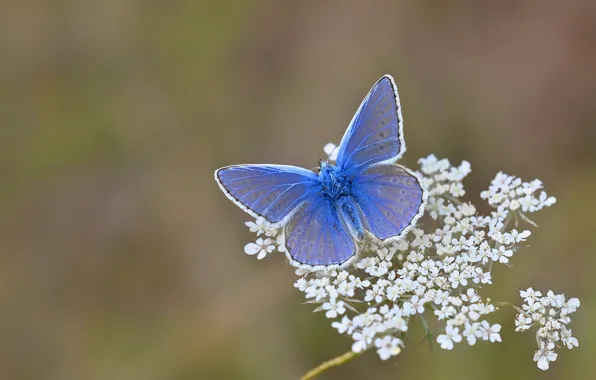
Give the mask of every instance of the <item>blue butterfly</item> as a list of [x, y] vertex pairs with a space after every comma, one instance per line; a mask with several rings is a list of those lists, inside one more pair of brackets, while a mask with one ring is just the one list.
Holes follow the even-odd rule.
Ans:
[[403, 133], [403, 122], [397, 88], [392, 77], [385, 74], [372, 88], [364, 99], [350, 123], [339, 145], [336, 162], [321, 162], [318, 174], [303, 168], [285, 165], [236, 165], [224, 167], [215, 171], [215, 179], [226, 196], [247, 213], [256, 218], [262, 217], [275, 228], [283, 227], [288, 258], [293, 265], [312, 270], [348, 266], [357, 255], [359, 243], [369, 234], [382, 241], [391, 241], [399, 239], [413, 226], [424, 211], [427, 194], [416, 175], [407, 169], [394, 163], [402, 156], [406, 149]]

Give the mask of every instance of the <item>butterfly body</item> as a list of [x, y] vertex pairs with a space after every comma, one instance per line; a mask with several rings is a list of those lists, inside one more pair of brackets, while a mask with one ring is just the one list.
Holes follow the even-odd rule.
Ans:
[[381, 241], [390, 241], [401, 238], [412, 227], [423, 212], [427, 195], [416, 175], [395, 162], [405, 151], [401, 110], [395, 84], [392, 78], [386, 75], [375, 84], [362, 103], [352, 120], [338, 148], [337, 161], [321, 161], [318, 175], [311, 171], [298, 167], [283, 165], [235, 165], [216, 170], [215, 178], [225, 195], [246, 212], [256, 218], [262, 217], [273, 226], [283, 228], [286, 239], [286, 252], [291, 263], [296, 266], [309, 269], [317, 269], [346, 266], [357, 256], [359, 244], [368, 234]]
[[322, 162], [319, 173], [319, 178], [321, 189], [321, 195], [329, 200], [328, 201], [338, 209], [338, 213], [341, 213], [349, 229], [358, 240], [362, 239], [364, 235], [364, 229], [359, 212], [358, 207], [355, 203], [353, 190], [354, 190], [353, 182], [354, 178], [348, 174], [344, 173], [340, 167], [326, 162]]

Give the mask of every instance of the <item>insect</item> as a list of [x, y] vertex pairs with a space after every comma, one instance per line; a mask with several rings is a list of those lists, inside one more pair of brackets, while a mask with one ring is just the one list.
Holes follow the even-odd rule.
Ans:
[[224, 167], [215, 171], [215, 179], [226, 196], [244, 211], [256, 218], [262, 217], [275, 228], [283, 228], [288, 259], [292, 265], [311, 270], [346, 267], [358, 256], [359, 247], [367, 236], [386, 242], [399, 239], [414, 225], [424, 210], [427, 193], [414, 173], [396, 163], [406, 150], [400, 102], [395, 83], [391, 75], [385, 75], [376, 82], [362, 102], [350, 123], [339, 145], [335, 163], [321, 160], [318, 173], [303, 168], [286, 165], [236, 165]]

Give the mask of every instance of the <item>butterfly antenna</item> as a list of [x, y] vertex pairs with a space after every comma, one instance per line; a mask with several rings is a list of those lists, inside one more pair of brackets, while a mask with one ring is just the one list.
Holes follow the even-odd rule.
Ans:
[[334, 149], [330, 152], [328, 156], [331, 157], [333, 153], [337, 151], [339, 149], [339, 145], [336, 145]]
[[318, 161], [318, 167], [315, 167], [311, 169], [313, 171], [318, 170], [318, 172], [320, 172], [322, 165], [323, 161], [324, 160], [320, 159]]

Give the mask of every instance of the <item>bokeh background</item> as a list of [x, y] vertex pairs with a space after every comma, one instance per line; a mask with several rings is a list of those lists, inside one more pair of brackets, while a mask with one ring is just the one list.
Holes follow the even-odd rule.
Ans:
[[336, 334], [322, 314], [313, 314], [293, 286], [294, 273], [280, 254], [259, 262], [242, 251], [252, 237], [243, 225], [248, 217], [223, 196], [212, 177], [214, 168], [234, 163], [282, 163], [314, 168], [326, 142], [339, 141], [351, 117], [371, 85], [386, 72], [396, 77], [402, 99], [408, 152], [401, 163], [415, 168], [418, 158], [432, 153], [455, 162], [468, 159], [474, 171], [465, 182], [471, 201], [480, 202], [478, 194], [500, 170], [528, 179], [541, 178], [558, 203], [538, 214], [530, 248], [519, 252], [512, 268], [496, 270], [489, 293], [496, 300], [518, 300], [517, 290], [531, 286], [579, 297], [583, 304], [572, 326], [581, 346], [576, 351], [563, 350], [548, 374], [537, 369], [531, 359], [536, 345], [532, 334], [513, 333], [513, 310], [505, 308], [491, 318], [504, 326], [502, 344], [459, 345], [450, 352], [410, 344], [397, 361], [382, 362], [372, 353], [324, 374], [320, 379], [595, 379], [595, 291], [596, 136], [596, 3], [592, 0], [458, 1], [278, 1], [104, 0], [52, 1], [14, 0], [0, 3], [0, 378], [5, 379], [143, 379], [295, 379], [314, 366], [349, 349], [351, 341]]

